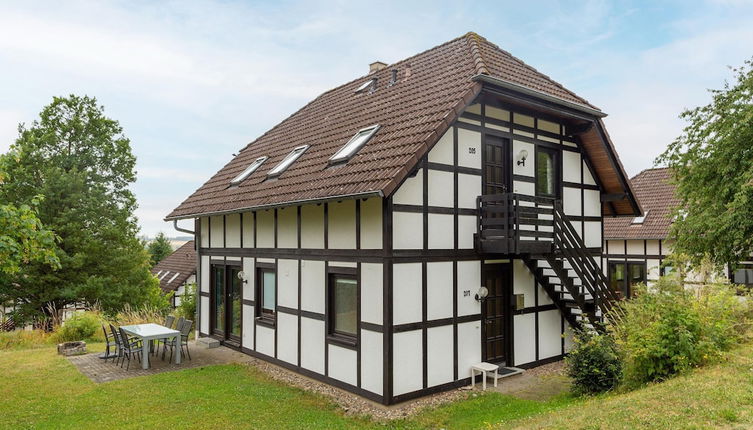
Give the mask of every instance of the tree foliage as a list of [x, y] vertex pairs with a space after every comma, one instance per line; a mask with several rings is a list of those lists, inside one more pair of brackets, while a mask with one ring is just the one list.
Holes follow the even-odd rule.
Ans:
[[172, 246], [170, 242], [163, 232], [159, 232], [153, 241], [148, 243], [147, 248], [148, 254], [149, 252], [152, 267], [161, 261], [168, 256], [173, 252]]
[[686, 254], [697, 264], [707, 255], [715, 264], [734, 263], [747, 259], [753, 251], [753, 59], [741, 67], [733, 70], [735, 80], [732, 84], [726, 81], [722, 90], [711, 90], [712, 100], [708, 105], [684, 111], [681, 117], [689, 123], [681, 134], [656, 161], [671, 166], [677, 185], [677, 195], [682, 203], [682, 210], [678, 209], [671, 235], [676, 239], [675, 250]]
[[20, 125], [18, 138], [8, 153], [0, 156], [0, 169], [6, 172], [7, 180], [0, 184], [0, 200], [20, 207], [31, 202], [37, 194], [45, 197], [37, 206], [39, 220], [60, 238], [55, 254], [60, 263], [60, 270], [54, 270], [48, 264], [32, 261], [22, 267], [11, 282], [0, 283], [0, 301], [13, 299], [20, 308], [20, 317], [34, 316], [50, 306], [60, 309], [67, 304], [83, 300], [91, 303], [98, 302], [105, 311], [115, 311], [127, 303], [138, 305], [146, 301], [152, 289], [158, 288], [158, 281], [149, 274], [149, 257], [137, 237], [138, 227], [133, 213], [137, 203], [128, 186], [135, 181], [135, 158], [118, 122], [107, 117], [94, 98], [71, 96], [64, 98], [57, 97], [41, 111], [40, 118], [29, 126]]
[[33, 207], [25, 204], [19, 207], [9, 204], [0, 204], [0, 273], [6, 276], [18, 273], [23, 265], [33, 262], [43, 263], [55, 268], [59, 268], [59, 261], [55, 253], [55, 236], [51, 231], [46, 230], [37, 216], [36, 207], [40, 199], [36, 198], [32, 201]]

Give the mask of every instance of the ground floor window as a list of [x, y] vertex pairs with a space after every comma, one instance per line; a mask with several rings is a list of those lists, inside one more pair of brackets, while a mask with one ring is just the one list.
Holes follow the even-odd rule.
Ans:
[[753, 287], [753, 264], [741, 264], [732, 274], [731, 279], [732, 283], [744, 285], [747, 287]]
[[329, 334], [337, 338], [354, 342], [357, 336], [358, 318], [357, 312], [358, 308], [358, 282], [355, 274], [334, 273], [330, 273], [328, 279], [328, 292], [329, 310], [328, 315], [329, 321]]
[[256, 296], [257, 300], [256, 313], [256, 317], [261, 320], [272, 323], [274, 322], [276, 307], [276, 271], [274, 265], [262, 265], [257, 265], [256, 282]]
[[609, 262], [609, 279], [610, 287], [615, 291], [621, 292], [622, 297], [629, 298], [632, 294], [633, 285], [646, 282], [646, 266], [645, 262]]

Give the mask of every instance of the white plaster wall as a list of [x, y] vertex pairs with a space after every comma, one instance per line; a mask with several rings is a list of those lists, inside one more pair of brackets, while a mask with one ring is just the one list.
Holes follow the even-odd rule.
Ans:
[[580, 183], [581, 181], [581, 165], [582, 165], [579, 153], [565, 150], [566, 151], [562, 151], [562, 168], [563, 166], [562, 177], [563, 181], [567, 182]]
[[560, 134], [560, 125], [556, 123], [548, 121], [542, 119], [538, 119], [537, 124], [538, 128], [542, 130], [547, 131], [551, 133]]
[[301, 220], [301, 244], [302, 248], [317, 249], [324, 249], [324, 205], [307, 205], [302, 207]]
[[429, 162], [450, 165], [454, 165], [453, 129], [451, 126], [430, 151], [428, 157]]
[[436, 214], [430, 213], [428, 216], [428, 248], [433, 249], [454, 249], [454, 219], [453, 215], [445, 214]]
[[381, 263], [361, 263], [361, 320], [367, 322], [375, 324], [382, 324], [383, 318], [383, 267]]
[[277, 317], [277, 328], [278, 332], [277, 341], [277, 358], [286, 362], [297, 365], [298, 355], [297, 347], [298, 333], [298, 317], [294, 315], [278, 312]]
[[513, 192], [521, 194], [531, 196], [535, 196], [535, 184], [531, 182], [513, 181]]
[[[480, 306], [479, 302], [475, 300], [474, 296], [481, 285], [481, 261], [458, 261], [457, 266], [457, 271], [458, 279], [457, 286], [458, 316], [471, 315], [480, 313]], [[466, 290], [471, 292], [468, 296], [463, 295]]]
[[423, 221], [422, 214], [418, 213], [397, 212], [393, 212], [393, 249], [423, 249]]
[[205, 248], [209, 246], [209, 228], [208, 217], [201, 217], [200, 220], [200, 246]]
[[361, 242], [360, 244], [362, 249], [382, 249], [382, 198], [370, 198], [360, 203], [361, 217], [360, 231], [361, 237]]
[[328, 223], [328, 247], [331, 249], [356, 249], [356, 243], [355, 200], [347, 200], [339, 203], [330, 203], [328, 209], [329, 218]]
[[531, 307], [535, 306], [535, 280], [532, 274], [521, 260], [513, 260], [512, 264], [513, 268], [513, 294], [523, 294], [525, 307]]
[[211, 232], [210, 239], [211, 243], [210, 244], [211, 247], [223, 247], [223, 226], [224, 222], [223, 220], [223, 216], [211, 216], [210, 228]]
[[486, 104], [485, 109], [485, 113], [488, 117], [500, 120], [510, 122], [510, 111], [500, 109]]
[[239, 248], [241, 244], [241, 227], [240, 214], [229, 214], [225, 216], [226, 228], [226, 239], [225, 246], [228, 248]]
[[602, 216], [601, 210], [600, 193], [598, 190], [583, 190], [584, 196], [583, 195], [584, 203], [584, 216]]
[[644, 253], [644, 245], [643, 240], [627, 240], [627, 253], [630, 254], [636, 254], [643, 255]]
[[417, 322], [422, 319], [422, 277], [421, 263], [395, 263], [393, 266], [393, 324], [399, 324]]
[[562, 323], [559, 310], [550, 310], [539, 313], [539, 359], [543, 359], [559, 355], [562, 353], [561, 343], [562, 339], [561, 335]]
[[453, 277], [452, 262], [429, 262], [427, 266], [427, 318], [430, 320], [453, 317]]
[[[659, 255], [660, 251], [659, 240], [647, 240], [646, 243], [646, 248], [647, 254], [652, 255]], [[662, 252], [664, 251], [663, 249]]]
[[395, 333], [393, 336], [393, 394], [398, 395], [415, 391], [421, 389], [423, 385], [423, 374], [422, 368], [423, 364], [422, 337], [422, 333], [420, 329], [414, 331]]
[[[255, 267], [254, 258], [243, 258], [243, 271], [246, 275], [247, 279], [247, 282], [243, 284], [243, 290], [242, 298], [248, 300], [254, 300], [255, 273]], [[253, 315], [252, 313], [247, 315]]]
[[315, 320], [310, 318], [302, 317], [301, 320], [301, 366], [306, 369], [316, 372], [320, 374], [324, 374], [324, 366], [325, 330], [325, 325], [324, 321]]
[[275, 357], [274, 330], [275, 329], [264, 326], [258, 325], [256, 327], [256, 351], [271, 357]]
[[473, 235], [477, 232], [477, 220], [476, 216], [458, 215], [458, 249], [474, 249]]
[[479, 132], [458, 128], [458, 165], [460, 166], [481, 169], [481, 135]]
[[482, 181], [481, 176], [477, 175], [458, 174], [458, 208], [465, 208], [476, 209], [476, 200], [477, 196], [481, 195], [482, 189]]
[[263, 210], [257, 212], [257, 218], [256, 222], [257, 246], [259, 248], [274, 248], [274, 210]]
[[294, 207], [289, 207], [278, 209], [278, 248], [298, 248], [297, 227], [297, 207], [293, 206]]
[[325, 309], [325, 286], [326, 278], [324, 261], [303, 260], [301, 264], [301, 307], [303, 310], [320, 313], [324, 313]]
[[[517, 140], [513, 140], [512, 162], [513, 174], [533, 177], [535, 173], [534, 169], [535, 149], [534, 145], [530, 143]], [[524, 165], [518, 165], [518, 154], [525, 149], [528, 154]]]
[[449, 207], [454, 207], [454, 176], [452, 172], [448, 172], [428, 169], [428, 206]]
[[625, 250], [624, 245], [624, 241], [622, 240], [608, 240], [607, 243], [608, 254], [616, 254], [623, 255]]
[[243, 248], [254, 248], [254, 239], [253, 216], [253, 212], [245, 212], [242, 217], [243, 233]]
[[562, 202], [564, 211], [566, 215], [571, 215], [578, 216], [582, 214], [581, 207], [581, 190], [576, 188], [563, 187], [563, 195]]
[[210, 302], [208, 297], [200, 296], [200, 318], [201, 322], [200, 326], [201, 326], [200, 330], [202, 334], [203, 333], [208, 334], [209, 332]]
[[242, 314], [242, 335], [241, 344], [243, 348], [253, 349], [254, 321], [254, 306], [247, 305], [243, 305]]
[[469, 378], [471, 375], [470, 369], [472, 365], [481, 362], [481, 338], [480, 321], [475, 321], [458, 324], [458, 379]]
[[452, 353], [454, 344], [453, 339], [453, 328], [450, 324], [446, 326], [427, 328], [427, 365], [428, 387], [430, 387], [453, 381], [453, 355]]
[[584, 160], [583, 165], [583, 183], [586, 184], [593, 185], [597, 185], [592, 174], [590, 170]]
[[200, 291], [208, 293], [210, 289], [210, 256], [201, 256], [201, 271], [200, 269], [201, 274]]
[[414, 177], [408, 177], [393, 195], [393, 203], [398, 204], [423, 205], [423, 170], [419, 169]]
[[524, 115], [519, 113], [513, 112], [513, 122], [516, 124], [522, 125], [526, 127], [533, 128], [535, 124], [534, 123], [534, 119], [532, 116]]
[[356, 351], [329, 344], [328, 355], [328, 373], [330, 377], [347, 383], [353, 385], [357, 385], [357, 353]]
[[519, 365], [535, 361], [535, 345], [536, 341], [535, 334], [535, 318], [534, 314], [524, 314], [513, 316], [514, 338], [514, 359], [515, 365]]
[[660, 276], [660, 259], [646, 259], [647, 280], [658, 280]]
[[382, 334], [366, 330], [361, 330], [361, 388], [368, 391], [381, 395], [383, 392], [383, 367], [384, 367]]
[[280, 306], [293, 308], [297, 308], [298, 304], [298, 260], [286, 259], [279, 259], [277, 270], [277, 302]]
[[601, 222], [595, 221], [586, 221], [584, 224], [585, 233], [585, 237], [584, 242], [587, 247], [600, 247], [602, 242], [601, 231]]

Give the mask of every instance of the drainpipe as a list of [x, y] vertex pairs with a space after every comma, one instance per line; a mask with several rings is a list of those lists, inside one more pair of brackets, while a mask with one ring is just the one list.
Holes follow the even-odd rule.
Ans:
[[185, 229], [178, 226], [177, 222], [178, 220], [176, 219], [174, 220], [173, 221], [173, 225], [174, 229], [180, 232], [186, 233], [188, 234], [195, 235], [195, 232], [190, 230]]

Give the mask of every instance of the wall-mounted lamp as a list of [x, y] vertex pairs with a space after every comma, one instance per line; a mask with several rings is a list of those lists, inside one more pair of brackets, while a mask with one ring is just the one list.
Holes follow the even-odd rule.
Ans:
[[528, 154], [527, 150], [523, 149], [518, 153], [517, 158], [517, 165], [521, 165], [525, 166], [525, 162], [528, 156]]
[[483, 301], [488, 295], [488, 291], [487, 287], [481, 286], [475, 296], [476, 301]]
[[240, 279], [244, 284], [248, 283], [248, 280], [245, 272], [244, 271], [240, 271], [237, 275], [238, 279]]

